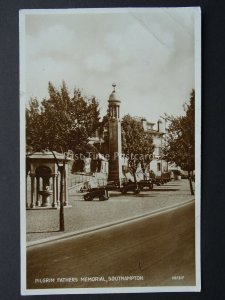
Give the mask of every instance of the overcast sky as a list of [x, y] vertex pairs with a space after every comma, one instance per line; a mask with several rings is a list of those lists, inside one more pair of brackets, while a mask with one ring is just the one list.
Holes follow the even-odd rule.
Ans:
[[26, 98], [35, 97], [41, 100], [48, 95], [48, 80], [58, 87], [64, 79], [70, 91], [75, 87], [82, 89], [85, 95], [96, 96], [100, 104], [102, 116], [106, 113], [108, 97], [112, 90], [112, 82], [117, 84], [116, 90], [121, 99], [121, 115], [128, 113], [135, 116], [143, 116], [154, 122], [165, 112], [169, 114], [179, 115], [183, 112], [182, 104], [189, 99], [190, 92], [194, 87], [194, 47], [195, 43], [194, 28], [194, 9], [167, 9], [124, 10], [120, 13], [108, 10], [107, 13], [83, 10], [83, 13], [78, 13], [74, 10], [66, 14], [61, 11], [56, 14], [43, 13], [33, 14], [27, 13], [25, 18], [26, 56]]

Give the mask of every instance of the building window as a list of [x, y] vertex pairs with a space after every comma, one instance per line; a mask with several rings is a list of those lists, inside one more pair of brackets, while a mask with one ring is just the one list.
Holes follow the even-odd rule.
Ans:
[[158, 152], [161, 157], [162, 153], [162, 148], [160, 147], [159, 146], [158, 151]]
[[157, 171], [161, 171], [161, 163], [157, 163]]

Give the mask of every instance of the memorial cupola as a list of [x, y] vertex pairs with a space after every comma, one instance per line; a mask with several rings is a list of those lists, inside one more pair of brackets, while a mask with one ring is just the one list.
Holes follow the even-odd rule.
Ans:
[[115, 90], [116, 84], [113, 84], [113, 90], [109, 97], [108, 104], [109, 113], [109, 117], [115, 119], [119, 119], [120, 117], [120, 105], [121, 101], [119, 99], [118, 95]]

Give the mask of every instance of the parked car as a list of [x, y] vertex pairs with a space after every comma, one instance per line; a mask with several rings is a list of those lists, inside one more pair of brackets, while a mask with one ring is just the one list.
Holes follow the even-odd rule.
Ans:
[[130, 181], [126, 182], [125, 181], [122, 185], [121, 189], [120, 190], [122, 194], [125, 194], [130, 191], [134, 192], [136, 194], [140, 193], [140, 189], [139, 185], [134, 182]]
[[177, 180], [181, 180], [181, 171], [176, 169], [172, 169], [174, 170], [171, 170], [171, 172], [173, 175], [172, 174], [173, 178], [173, 179]]
[[158, 177], [153, 179], [153, 184], [157, 185], [158, 186], [162, 185], [163, 183], [164, 185], [164, 180], [162, 178]]
[[161, 177], [165, 183], [171, 181], [171, 177], [170, 172], [165, 172], [163, 173], [162, 173]]
[[185, 174], [181, 173], [181, 179], [188, 179], [189, 178], [187, 174]]
[[108, 190], [104, 187], [100, 187], [98, 188], [93, 188], [89, 189], [89, 190], [84, 196], [84, 200], [87, 201], [91, 201], [95, 198], [99, 198], [100, 201], [108, 200], [109, 198]]
[[140, 189], [141, 190], [142, 190], [146, 187], [150, 190], [154, 189], [153, 188], [153, 180], [151, 179], [147, 180], [142, 180], [137, 183]]
[[106, 187], [107, 190], [110, 191], [119, 190], [120, 189], [120, 185], [119, 182], [113, 181], [108, 181]]

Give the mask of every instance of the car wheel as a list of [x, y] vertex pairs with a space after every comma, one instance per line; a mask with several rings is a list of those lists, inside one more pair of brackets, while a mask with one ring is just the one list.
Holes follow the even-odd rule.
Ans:
[[105, 196], [103, 195], [99, 197], [99, 201], [104, 201], [105, 200]]
[[149, 185], [149, 190], [152, 190], [153, 188], [153, 184]]

